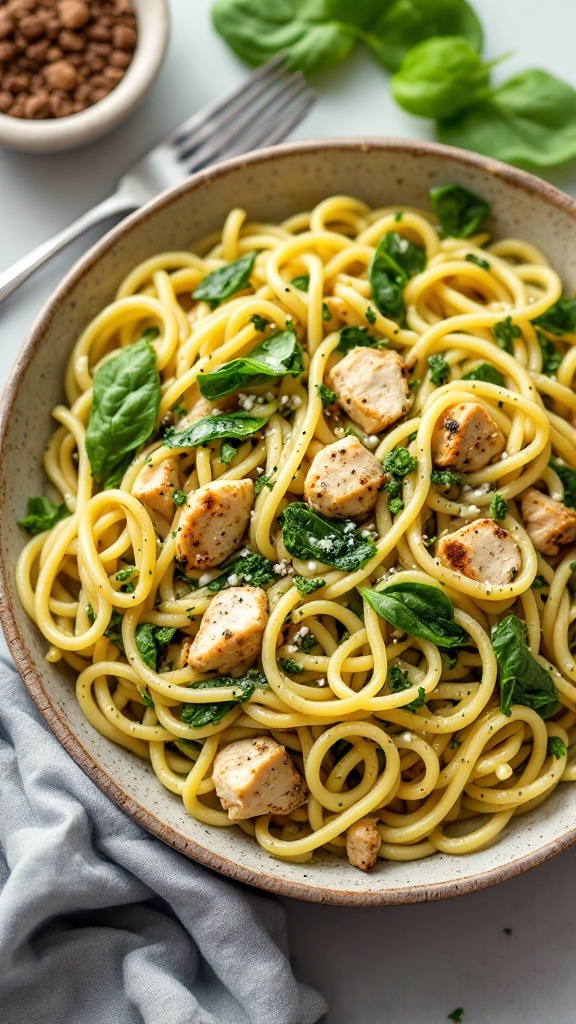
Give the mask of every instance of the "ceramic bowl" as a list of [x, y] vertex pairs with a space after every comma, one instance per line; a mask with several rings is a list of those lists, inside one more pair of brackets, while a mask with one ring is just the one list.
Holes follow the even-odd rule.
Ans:
[[55, 152], [73, 149], [92, 142], [105, 135], [120, 124], [139, 104], [152, 84], [160, 68], [168, 42], [169, 16], [167, 0], [132, 0], [137, 22], [137, 45], [131, 62], [122, 80], [107, 96], [82, 112], [61, 118], [41, 120], [26, 120], [0, 114], [0, 144], [12, 149], [28, 152]]
[[14, 565], [24, 540], [16, 523], [30, 494], [43, 494], [42, 452], [53, 427], [49, 410], [62, 399], [64, 368], [74, 341], [85, 324], [110, 300], [124, 275], [137, 263], [160, 251], [183, 248], [221, 226], [231, 206], [246, 207], [251, 219], [276, 222], [338, 192], [352, 194], [375, 206], [396, 203], [426, 207], [429, 187], [454, 180], [478, 192], [493, 204], [492, 230], [496, 236], [520, 236], [540, 247], [563, 276], [566, 288], [576, 287], [576, 202], [533, 176], [472, 154], [435, 145], [387, 139], [306, 142], [286, 145], [227, 162], [201, 173], [152, 202], [111, 231], [70, 272], [39, 315], [8, 384], [3, 403], [0, 439], [0, 549], [2, 588], [2, 620], [10, 647], [29, 692], [55, 735], [94, 782], [145, 828], [193, 859], [234, 878], [287, 896], [344, 905], [398, 904], [441, 898], [472, 891], [511, 877], [547, 859], [576, 841], [576, 787], [562, 784], [542, 806], [512, 821], [493, 846], [471, 855], [456, 857], [439, 855], [414, 863], [381, 862], [369, 875], [332, 856], [318, 853], [308, 865], [285, 863], [268, 856], [254, 841], [239, 831], [208, 827], [188, 816], [180, 799], [159, 785], [150, 767], [94, 731], [81, 713], [74, 694], [72, 673], [63, 665], [49, 665], [44, 659], [46, 642], [24, 612], [14, 586]]

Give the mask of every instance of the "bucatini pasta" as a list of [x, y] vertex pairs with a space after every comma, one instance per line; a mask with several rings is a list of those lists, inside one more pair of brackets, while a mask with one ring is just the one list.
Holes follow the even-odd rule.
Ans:
[[88, 324], [71, 353], [66, 375], [66, 403], [53, 409], [57, 427], [45, 454], [45, 471], [62, 504], [34, 498], [22, 523], [33, 535], [18, 561], [20, 599], [49, 643], [46, 659], [73, 667], [81, 708], [94, 729], [150, 763], [160, 783], [181, 797], [190, 814], [211, 826], [242, 826], [273, 856], [304, 862], [322, 847], [367, 870], [380, 859], [413, 860], [440, 852], [463, 855], [492, 842], [513, 817], [534, 807], [576, 772], [567, 752], [576, 730], [573, 576], [576, 557], [576, 301], [563, 297], [561, 281], [542, 253], [520, 238], [492, 241], [483, 226], [488, 204], [459, 186], [448, 185], [431, 193], [435, 213], [400, 205], [374, 210], [355, 198], [336, 195], [278, 225], [249, 222], [244, 210], [232, 210], [222, 230], [188, 252], [166, 252], [140, 263], [122, 283], [114, 301]]

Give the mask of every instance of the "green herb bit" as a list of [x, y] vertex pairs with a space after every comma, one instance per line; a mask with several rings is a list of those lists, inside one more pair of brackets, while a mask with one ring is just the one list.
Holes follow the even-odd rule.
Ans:
[[150, 694], [149, 688], [147, 683], [144, 688], [140, 693], [145, 705], [155, 710], [155, 704]]
[[440, 354], [433, 354], [428, 357], [428, 364], [430, 368], [430, 378], [433, 384], [444, 385], [450, 376], [450, 365]]
[[258, 332], [264, 332], [270, 323], [267, 319], [257, 314], [253, 314], [253, 315], [249, 317], [249, 321], [252, 322]]
[[560, 366], [563, 360], [563, 354], [557, 350], [554, 344], [539, 330], [537, 330], [537, 335], [542, 355], [542, 373], [549, 376], [554, 375]]
[[475, 380], [490, 383], [499, 386], [504, 386], [504, 377], [497, 369], [490, 364], [486, 363], [481, 363], [463, 376], [462, 380]]
[[468, 253], [465, 257], [465, 260], [475, 264], [482, 269], [490, 272], [490, 264], [487, 260], [472, 253]]
[[372, 347], [377, 348], [386, 347], [386, 343], [384, 339], [378, 339], [368, 331], [366, 327], [349, 326], [341, 329], [339, 342], [337, 346], [336, 351], [346, 354], [356, 347]]
[[[407, 672], [394, 665], [390, 665], [387, 676], [391, 691], [395, 693], [410, 689], [412, 685], [409, 680]], [[418, 687], [418, 697], [411, 702], [403, 706], [407, 710], [414, 712], [426, 703], [426, 694], [423, 687]]]
[[176, 507], [180, 507], [184, 505], [187, 500], [187, 496], [186, 491], [178, 490], [173, 493], [173, 497], [174, 503]]
[[322, 320], [325, 322], [329, 322], [332, 318], [332, 314], [329, 307], [326, 302], [323, 302], [322, 307]]
[[293, 278], [290, 283], [296, 288], [301, 291], [308, 292], [309, 288], [310, 280], [310, 276], [309, 274], [298, 276]]
[[451, 1013], [447, 1015], [447, 1019], [451, 1020], [457, 1024], [462, 1024], [462, 1019], [464, 1012], [464, 1008], [457, 1008]]
[[562, 464], [551, 458], [549, 465], [559, 477], [564, 488], [564, 492], [563, 503], [569, 507], [576, 508], [576, 470]]
[[373, 325], [376, 323], [377, 315], [375, 311], [374, 311], [370, 305], [366, 310], [365, 317], [369, 324]]
[[123, 652], [124, 652], [124, 647], [122, 635], [122, 630], [123, 614], [113, 609], [109, 623], [104, 633], [105, 637]]
[[57, 505], [50, 499], [45, 497], [33, 497], [27, 499], [26, 515], [18, 521], [18, 525], [22, 527], [29, 533], [34, 536], [40, 533], [51, 529], [60, 521], [69, 516], [70, 512], [64, 502]]
[[462, 478], [461, 474], [452, 471], [448, 469], [444, 469], [442, 470], [434, 470], [431, 474], [431, 483], [446, 486], [460, 485]]
[[397, 446], [388, 453], [385, 458], [383, 464], [385, 471], [393, 474], [401, 479], [418, 468], [418, 461], [415, 457], [411, 455], [407, 448], [401, 446]]
[[310, 578], [294, 575], [292, 582], [303, 595], [309, 595], [322, 588], [327, 582], [321, 578]]
[[430, 189], [429, 195], [432, 208], [440, 222], [441, 231], [443, 235], [459, 238], [465, 238], [469, 237], [479, 230], [490, 213], [490, 204], [480, 197], [458, 184], [452, 183]]
[[221, 462], [225, 465], [229, 465], [235, 457], [238, 449], [237, 449], [236, 445], [227, 440], [223, 440], [221, 446], [221, 452], [220, 456]]
[[[539, 573], [534, 579], [530, 587], [535, 590], [540, 590], [548, 585], [544, 576]], [[576, 567], [576, 563], [573, 563], [575, 567]]]
[[513, 355], [513, 340], [522, 336], [522, 332], [520, 327], [512, 322], [511, 316], [507, 316], [505, 320], [495, 324], [493, 328], [493, 332], [500, 348], [509, 354]]
[[554, 756], [557, 760], [567, 755], [568, 751], [564, 742], [560, 737], [554, 736], [549, 736], [547, 744], [547, 753]]
[[158, 338], [160, 334], [160, 329], [156, 326], [150, 326], [144, 330], [140, 340], [142, 341], [151, 342]]
[[504, 497], [497, 492], [492, 499], [489, 508], [489, 514], [496, 520], [504, 520], [508, 514], [508, 503]]
[[552, 334], [561, 337], [567, 334], [571, 334], [576, 333], [576, 298], [571, 298], [563, 296], [547, 310], [533, 321], [534, 325], [538, 326]]
[[338, 399], [338, 393], [337, 393], [322, 383], [317, 386], [317, 392], [321, 400], [323, 408], [335, 403]]
[[[220, 575], [207, 584], [207, 589], [213, 592], [218, 592], [230, 585], [237, 585], [243, 583], [261, 587], [273, 581], [275, 577], [272, 563], [260, 553], [250, 553], [242, 555], [229, 564]], [[234, 584], [229, 583], [230, 578], [238, 578]]]
[[264, 488], [265, 487], [272, 490], [274, 486], [274, 482], [271, 480], [271, 476], [265, 473], [263, 473], [254, 479], [254, 491], [256, 495], [259, 495]]
[[389, 498], [388, 503], [388, 508], [392, 516], [397, 515], [404, 511], [405, 505], [403, 500], [399, 498]]
[[313, 633], [309, 633], [300, 638], [300, 647], [303, 652], [309, 655], [313, 649], [317, 644], [317, 640]]
[[512, 933], [512, 929], [510, 928], [503, 928], [503, 933], [509, 935], [513, 934]]
[[90, 623], [93, 624], [96, 620], [96, 614], [92, 605], [89, 601], [86, 606], [86, 614]]
[[282, 670], [286, 673], [290, 675], [299, 674], [303, 672], [304, 668], [300, 665], [293, 659], [284, 659], [279, 659], [279, 664]]
[[213, 311], [219, 304], [237, 293], [246, 289], [250, 283], [250, 277], [257, 254], [256, 250], [208, 274], [192, 294], [192, 298], [198, 301], [206, 301]]

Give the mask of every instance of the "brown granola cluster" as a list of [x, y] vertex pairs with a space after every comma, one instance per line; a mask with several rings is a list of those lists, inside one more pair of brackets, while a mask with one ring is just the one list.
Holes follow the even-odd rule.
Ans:
[[136, 21], [131, 0], [0, 0], [0, 112], [17, 118], [34, 119], [60, 118], [82, 111], [108, 95], [122, 79], [132, 59], [137, 40]]

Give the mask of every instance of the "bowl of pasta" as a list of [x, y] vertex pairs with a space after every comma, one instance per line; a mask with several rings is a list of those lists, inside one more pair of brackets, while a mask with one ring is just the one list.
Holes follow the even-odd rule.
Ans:
[[54, 733], [90, 777], [143, 826], [188, 856], [237, 879], [289, 896], [338, 904], [391, 904], [446, 897], [500, 882], [543, 861], [576, 841], [576, 766], [569, 749], [576, 736], [576, 576], [576, 299], [576, 202], [528, 174], [469, 153], [405, 140], [352, 139], [289, 144], [220, 164], [164, 194], [112, 230], [67, 275], [35, 324], [3, 397], [0, 471], [2, 623], [24, 682]]

